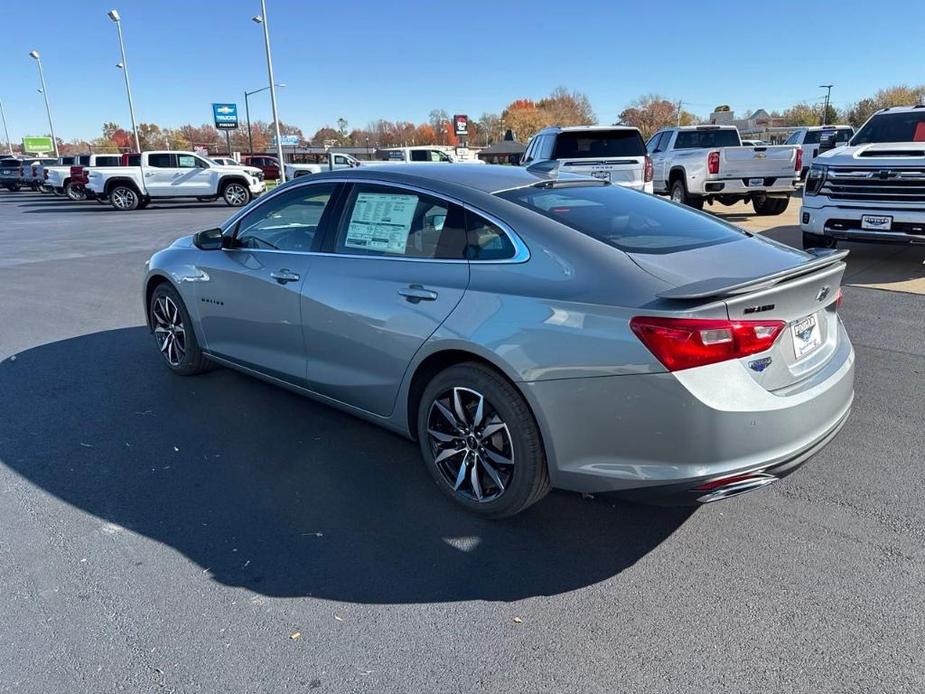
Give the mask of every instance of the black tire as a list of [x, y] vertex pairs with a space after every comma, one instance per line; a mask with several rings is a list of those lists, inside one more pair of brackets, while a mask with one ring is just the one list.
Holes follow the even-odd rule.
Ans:
[[174, 373], [184, 376], [196, 375], [209, 369], [211, 364], [199, 347], [189, 314], [181, 297], [174, 287], [167, 282], [163, 282], [153, 290], [148, 310], [149, 329], [166, 366]]
[[219, 199], [215, 196], [210, 196], [208, 197], [196, 197], [197, 201], [204, 202], [213, 202]]
[[[423, 392], [417, 414], [420, 449], [427, 469], [443, 493], [469, 511], [486, 518], [502, 518], [517, 514], [543, 498], [551, 490], [547, 464], [538, 426], [525, 399], [514, 386], [490, 368], [478, 363], [462, 363], [448, 368], [434, 377]], [[464, 425], [453, 402], [453, 393], [458, 391], [463, 412], [471, 419]], [[484, 402], [482, 423], [474, 425], [479, 394]], [[505, 425], [480, 440], [477, 432], [499, 424]], [[459, 447], [459, 454], [445, 456], [442, 465], [438, 459], [441, 453], [456, 450], [453, 446]], [[456, 425], [440, 409], [448, 407]], [[472, 480], [473, 466], [476, 470], [476, 485]], [[472, 430], [469, 435], [460, 434], [468, 428]], [[506, 459], [512, 460], [510, 464], [500, 462]], [[455, 488], [453, 477], [459, 486]]]
[[787, 208], [789, 204], [789, 198], [776, 198], [764, 197], [762, 198], [753, 198], [752, 203], [755, 213], [759, 216], [774, 216], [782, 214]]
[[85, 189], [80, 185], [69, 182], [65, 185], [64, 192], [66, 197], [73, 201], [83, 201], [87, 199], [87, 194]]
[[692, 196], [687, 193], [685, 181], [681, 178], [677, 178], [672, 181], [670, 189], [670, 196], [672, 201], [689, 206], [695, 209], [702, 210], [704, 203], [703, 198], [698, 196]]
[[19, 183], [12, 183], [14, 184], [9, 184], [6, 186], [9, 191], [14, 192], [19, 192], [21, 188], [21, 184]]
[[31, 189], [35, 192], [39, 192], [40, 190], [40, 185], [38, 182], [34, 181], [31, 184]]
[[238, 181], [229, 181], [222, 186], [221, 195], [227, 205], [233, 207], [240, 207], [245, 205], [250, 201], [251, 197], [250, 191], [245, 184]]
[[136, 189], [132, 186], [121, 184], [116, 184], [109, 192], [108, 197], [113, 208], [120, 211], [131, 211], [137, 209], [141, 201], [141, 197]]
[[805, 251], [814, 248], [837, 248], [837, 241], [835, 238], [808, 232], [802, 232], [802, 245]]
[[60, 197], [64, 195], [64, 189], [61, 187], [55, 187], [51, 190], [55, 196]]

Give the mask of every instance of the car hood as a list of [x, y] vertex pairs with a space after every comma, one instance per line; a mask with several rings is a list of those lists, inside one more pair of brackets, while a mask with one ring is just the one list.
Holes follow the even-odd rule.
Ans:
[[715, 245], [665, 254], [628, 253], [629, 257], [642, 269], [654, 276], [676, 287], [685, 286], [708, 280], [723, 281], [733, 284], [796, 267], [813, 259], [810, 254], [764, 238], [746, 236], [739, 240]]
[[925, 142], [907, 142], [903, 143], [877, 143], [854, 146], [842, 146], [821, 154], [815, 158], [815, 163], [838, 166], [843, 165], [870, 166], [887, 165], [895, 166], [910, 165], [921, 165], [925, 158]]
[[220, 173], [239, 173], [243, 171], [250, 173], [261, 172], [259, 168], [246, 165], [228, 166], [230, 165], [218, 165], [220, 166], [213, 167]]

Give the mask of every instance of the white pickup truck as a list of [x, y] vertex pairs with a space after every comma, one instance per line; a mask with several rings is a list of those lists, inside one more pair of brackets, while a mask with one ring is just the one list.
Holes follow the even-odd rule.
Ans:
[[819, 152], [820, 141], [823, 137], [834, 135], [837, 147], [846, 144], [854, 134], [854, 128], [848, 125], [826, 125], [824, 126], [811, 126], [799, 128], [792, 133], [785, 143], [786, 144], [799, 146], [802, 151], [802, 164], [801, 179], [805, 177], [815, 157]]
[[396, 147], [381, 148], [376, 150], [376, 159], [369, 162], [364, 162], [364, 165], [378, 165], [392, 163], [449, 163], [472, 164], [485, 164], [479, 159], [459, 159], [452, 154], [448, 153], [437, 147], [433, 146], [422, 145], [420, 146]]
[[100, 167], [89, 169], [87, 189], [98, 196], [105, 196], [116, 210], [132, 210], [146, 207], [153, 199], [193, 198], [208, 202], [221, 196], [228, 206], [241, 207], [265, 190], [265, 182], [250, 167], [218, 165], [192, 152], [154, 151], [142, 153], [139, 166]]
[[699, 125], [667, 128], [655, 133], [646, 145], [654, 170], [654, 189], [656, 193], [669, 195], [673, 201], [702, 209], [704, 202], [718, 201], [726, 206], [749, 199], [757, 215], [778, 215], [784, 211], [799, 179], [802, 153], [799, 147], [787, 145], [767, 146], [743, 146], [736, 126]]
[[837, 142], [824, 142], [806, 178], [800, 218], [804, 248], [834, 248], [839, 240], [925, 244], [925, 104], [912, 107], [894, 107], [878, 111], [863, 125], [846, 146], [832, 148]]
[[564, 172], [586, 175], [645, 192], [653, 193], [652, 168], [641, 133], [637, 128], [626, 126], [549, 126], [541, 130], [529, 141], [520, 165], [533, 171], [552, 176]]
[[361, 162], [349, 154], [342, 153], [328, 152], [328, 163], [289, 163], [285, 164], [284, 168], [287, 180], [307, 175], [315, 174], [330, 170], [335, 170], [353, 168], [360, 166]]
[[85, 154], [68, 157], [61, 157], [59, 165], [45, 167], [43, 186], [46, 190], [52, 191], [55, 195], [66, 196], [71, 200], [78, 201], [86, 199], [86, 194], [81, 176], [80, 167], [108, 166], [120, 166], [124, 157], [120, 154]]

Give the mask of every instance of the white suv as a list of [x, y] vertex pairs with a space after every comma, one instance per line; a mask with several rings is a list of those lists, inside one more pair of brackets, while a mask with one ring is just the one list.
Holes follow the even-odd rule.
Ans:
[[562, 172], [588, 175], [620, 185], [649, 193], [653, 193], [652, 164], [646, 152], [646, 146], [639, 130], [633, 127], [596, 125], [592, 126], [549, 127], [542, 130], [531, 139], [521, 161], [522, 166], [552, 175]]

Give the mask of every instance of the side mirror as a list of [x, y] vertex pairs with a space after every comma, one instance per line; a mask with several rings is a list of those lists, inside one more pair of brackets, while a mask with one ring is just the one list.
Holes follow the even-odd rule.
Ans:
[[224, 237], [221, 228], [215, 228], [198, 232], [194, 237], [194, 245], [201, 250], [220, 250], [223, 246], [223, 241]]
[[818, 150], [818, 153], [822, 153], [834, 149], [837, 145], [836, 141], [837, 133], [834, 131], [830, 132], [825, 132], [821, 134]]

